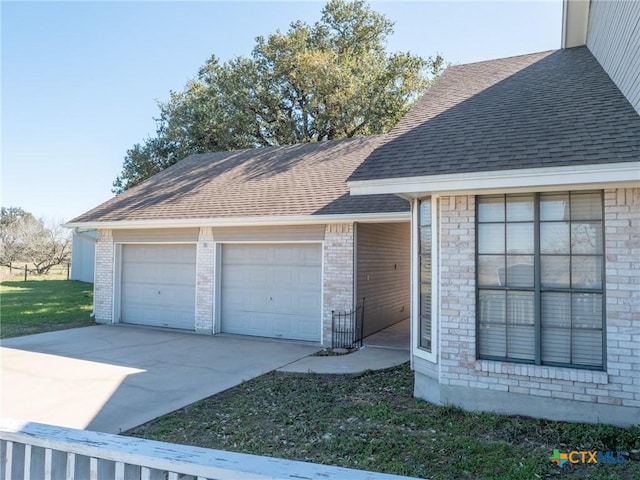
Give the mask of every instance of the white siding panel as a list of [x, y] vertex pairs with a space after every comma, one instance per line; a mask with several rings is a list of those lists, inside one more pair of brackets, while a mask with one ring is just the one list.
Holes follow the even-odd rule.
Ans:
[[640, 1], [632, 0], [609, 1], [597, 0], [592, 0], [591, 4], [587, 40], [587, 46], [614, 82], [630, 102], [636, 111], [640, 114]]
[[113, 230], [113, 237], [115, 242], [129, 242], [133, 243], [138, 242], [195, 242], [198, 240], [199, 228], [176, 228], [174, 229], [139, 229], [117, 230]]
[[410, 223], [370, 224], [357, 224], [356, 298], [358, 303], [365, 297], [365, 321], [364, 330], [365, 336], [385, 328], [409, 317], [410, 311]]
[[195, 326], [195, 284], [196, 250], [195, 245], [163, 245], [135, 244], [122, 246], [121, 297], [121, 321], [127, 323], [194, 330]]
[[222, 332], [258, 336], [315, 341], [320, 340], [321, 320], [321, 247], [317, 244], [227, 244], [222, 246], [221, 301], [221, 326]]
[[289, 241], [321, 241], [324, 239], [325, 225], [295, 225], [293, 226], [261, 227], [217, 227], [213, 229], [213, 233], [215, 241], [222, 242], [236, 241], [253, 242]]

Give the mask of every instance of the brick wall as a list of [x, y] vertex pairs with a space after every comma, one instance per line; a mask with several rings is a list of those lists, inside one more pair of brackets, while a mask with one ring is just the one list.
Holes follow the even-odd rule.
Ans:
[[440, 198], [440, 270], [441, 274], [440, 291], [440, 384], [447, 384], [468, 386], [468, 382], [476, 380], [475, 376], [470, 377], [469, 369], [473, 369], [476, 361], [475, 344], [475, 222], [475, 198], [471, 196], [458, 196]]
[[598, 401], [605, 401], [640, 408], [640, 188], [628, 189], [606, 190], [604, 196], [605, 210], [606, 297], [607, 337], [607, 368], [609, 375], [608, 398], [603, 398], [602, 391], [586, 391], [585, 396], [598, 396]]
[[[640, 416], [640, 189], [605, 190], [606, 310], [607, 371], [603, 372], [482, 360], [476, 360], [475, 265], [475, 216], [474, 196], [443, 197], [440, 201], [440, 349], [439, 353], [440, 371], [438, 382], [444, 386], [441, 403], [455, 403], [467, 408], [493, 409], [507, 413], [518, 413], [541, 416], [625, 424]], [[531, 401], [537, 397], [567, 402], [562, 404], [539, 401]], [[509, 394], [519, 394], [518, 401], [509, 401]], [[471, 392], [465, 401], [464, 391]]]
[[353, 307], [354, 269], [353, 261], [354, 235], [353, 224], [330, 224], [325, 226], [325, 236], [323, 258], [324, 265], [323, 306], [323, 343], [326, 347], [331, 345], [331, 310], [349, 310]]
[[195, 328], [196, 332], [201, 333], [209, 334], [213, 333], [214, 327], [215, 257], [215, 246], [213, 242], [213, 229], [209, 227], [201, 227], [199, 233], [197, 247], [196, 286], [196, 319]]
[[114, 287], [113, 283], [114, 271], [114, 243], [111, 230], [104, 229], [97, 231], [97, 238], [95, 252], [96, 257], [95, 272], [94, 295], [94, 313], [96, 322], [101, 323], [112, 323], [113, 319], [113, 311]]

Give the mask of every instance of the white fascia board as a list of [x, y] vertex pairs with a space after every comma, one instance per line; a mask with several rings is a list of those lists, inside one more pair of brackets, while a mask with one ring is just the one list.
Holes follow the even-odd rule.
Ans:
[[550, 190], [625, 187], [638, 187], [640, 180], [640, 162], [630, 162], [523, 169], [481, 172], [474, 172], [454, 174], [355, 181], [348, 182], [351, 195], [392, 194], [415, 198], [436, 193], [445, 193], [470, 194], [478, 192], [487, 193]]
[[363, 214], [335, 215], [315, 215], [259, 217], [209, 218], [167, 219], [141, 220], [107, 221], [103, 222], [96, 221], [92, 222], [70, 222], [63, 225], [68, 228], [114, 229], [177, 228], [202, 227], [240, 227], [300, 225], [355, 222], [368, 223], [410, 222], [410, 211], [402, 212]]

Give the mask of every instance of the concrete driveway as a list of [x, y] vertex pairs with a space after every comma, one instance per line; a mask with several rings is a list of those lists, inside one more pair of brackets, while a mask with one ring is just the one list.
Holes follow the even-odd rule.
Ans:
[[0, 416], [109, 433], [118, 433], [272, 370], [277, 369], [319, 350], [318, 346], [273, 340], [231, 336], [207, 336], [142, 328], [118, 326], [94, 326], [2, 340], [1, 352], [1, 393]]

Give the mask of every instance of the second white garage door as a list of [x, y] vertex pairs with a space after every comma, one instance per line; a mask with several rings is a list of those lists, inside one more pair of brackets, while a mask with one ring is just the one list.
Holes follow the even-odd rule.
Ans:
[[121, 297], [121, 322], [145, 325], [193, 330], [195, 329], [195, 290], [196, 268], [196, 245], [179, 244], [175, 245], [157, 245], [141, 244], [139, 245], [122, 245]]
[[258, 336], [315, 341], [320, 341], [321, 323], [321, 246], [317, 244], [258, 244], [254, 245], [238, 244], [227, 244], [222, 246], [221, 299], [221, 328], [222, 332]]

